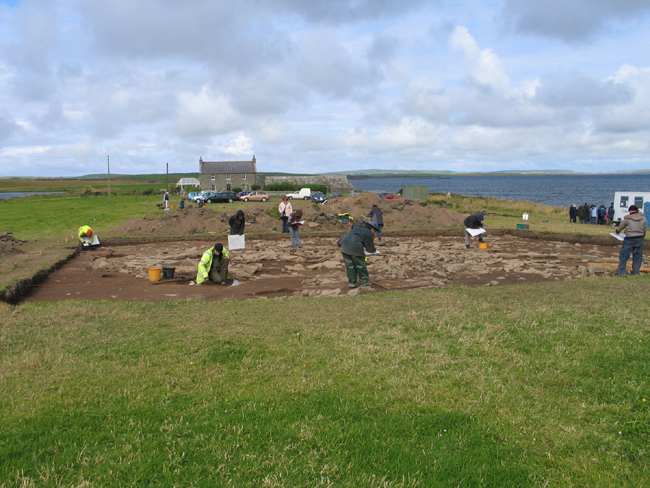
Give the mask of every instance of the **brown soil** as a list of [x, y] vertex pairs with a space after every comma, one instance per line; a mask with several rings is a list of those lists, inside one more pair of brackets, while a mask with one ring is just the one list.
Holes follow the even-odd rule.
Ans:
[[[618, 247], [601, 244], [568, 242], [521, 237], [502, 232], [487, 235], [488, 250], [465, 249], [463, 236], [459, 231], [457, 236], [386, 236], [378, 246], [381, 254], [368, 258], [372, 287], [348, 290], [345, 271], [335, 237], [313, 236], [302, 233], [303, 249], [291, 249], [288, 236], [280, 234], [280, 238], [247, 236], [247, 249], [231, 252], [231, 278], [227, 286], [214, 285], [192, 286], [201, 252], [214, 244], [212, 240], [184, 240], [130, 243], [126, 240], [84, 253], [50, 274], [42, 284], [34, 287], [24, 301], [109, 300], [160, 302], [190, 299], [201, 301], [242, 300], [257, 298], [320, 296], [342, 296], [391, 290], [408, 290], [455, 286], [496, 286], [527, 282], [553, 281], [612, 274], [613, 270], [592, 263], [617, 263]], [[151, 266], [175, 267], [174, 280], [149, 281], [147, 270]], [[227, 238], [217, 239], [225, 243]]]

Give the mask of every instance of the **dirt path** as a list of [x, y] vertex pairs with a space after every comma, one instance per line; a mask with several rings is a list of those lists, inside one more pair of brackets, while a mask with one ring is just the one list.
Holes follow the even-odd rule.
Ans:
[[[161, 302], [191, 299], [199, 301], [242, 300], [257, 298], [318, 296], [341, 296], [392, 290], [406, 290], [458, 286], [499, 286], [525, 282], [553, 281], [612, 274], [610, 269], [592, 266], [588, 263], [617, 262], [619, 247], [606, 245], [534, 239], [505, 234], [488, 236], [488, 250], [466, 249], [461, 236], [386, 237], [378, 245], [382, 254], [368, 258], [372, 287], [348, 290], [344, 267], [335, 237], [303, 237], [303, 249], [292, 249], [287, 238], [266, 238], [247, 236], [247, 249], [231, 252], [231, 277], [241, 284], [192, 286], [201, 252], [213, 245], [212, 241], [183, 240], [128, 244], [128, 240], [82, 254], [49, 275], [43, 283], [34, 287], [24, 301], [96, 300]], [[149, 281], [146, 269], [153, 266], [175, 267], [175, 280]]]

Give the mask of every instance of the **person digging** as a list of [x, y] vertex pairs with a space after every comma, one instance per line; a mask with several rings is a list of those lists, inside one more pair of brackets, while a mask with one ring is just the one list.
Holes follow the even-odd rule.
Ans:
[[364, 250], [370, 253], [375, 253], [376, 249], [373, 240], [379, 229], [378, 223], [374, 221], [369, 223], [365, 222], [358, 222], [341, 241], [341, 252], [345, 264], [348, 283], [349, 288], [355, 288], [358, 286], [370, 286], [370, 282]]
[[85, 225], [78, 228], [78, 237], [79, 241], [77, 251], [80, 255], [84, 250], [84, 246], [86, 239], [90, 240], [93, 236], [93, 232], [90, 226]]
[[[479, 229], [484, 228], [484, 214], [470, 214], [464, 221], [464, 225], [466, 229], [475, 229]], [[470, 247], [470, 240], [471, 234], [466, 230], [465, 235], [465, 244], [467, 249], [471, 248]], [[484, 242], [482, 234], [479, 234], [478, 236], [479, 244]]]
[[207, 281], [218, 283], [222, 285], [227, 285], [226, 281], [229, 277], [228, 269], [229, 263], [229, 250], [218, 242], [215, 246], [204, 252], [199, 263], [196, 281], [197, 285], [200, 285]]

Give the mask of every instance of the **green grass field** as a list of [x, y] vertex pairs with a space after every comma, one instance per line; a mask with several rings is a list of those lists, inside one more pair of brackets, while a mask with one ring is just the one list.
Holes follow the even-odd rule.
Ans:
[[536, 285], [376, 294], [353, 298], [157, 304], [60, 302], [0, 307], [2, 347], [0, 402], [0, 486], [220, 486], [623, 487], [648, 486], [649, 314], [650, 281], [646, 278], [607, 278]]
[[[17, 487], [193, 486], [344, 487], [635, 487], [650, 486], [649, 462], [650, 281], [649, 277], [574, 280], [547, 284], [381, 293], [357, 297], [198, 303], [187, 301], [162, 304], [87, 302], [32, 303], [20, 306], [0, 305], [0, 488]], [[7, 283], [8, 270], [27, 276], [66, 254], [61, 240], [85, 220], [104, 235], [128, 218], [154, 212], [158, 198], [126, 196], [112, 198], [59, 195], [0, 201], [4, 229], [31, 240], [29, 259], [17, 261], [16, 255], [0, 257], [0, 281]], [[572, 228], [561, 211], [525, 204], [454, 196], [450, 205], [461, 211], [487, 210], [493, 214], [488, 226], [512, 228], [524, 206], [534, 225]], [[580, 231], [598, 233], [597, 226], [577, 226]]]

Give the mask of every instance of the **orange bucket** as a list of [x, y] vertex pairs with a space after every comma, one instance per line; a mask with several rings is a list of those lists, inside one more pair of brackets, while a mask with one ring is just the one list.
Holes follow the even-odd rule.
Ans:
[[479, 249], [482, 250], [487, 250], [488, 248], [487, 243], [483, 242], [479, 243]]
[[162, 268], [158, 267], [156, 268], [149, 268], [148, 271], [150, 281], [157, 281], [161, 280], [162, 274]]

